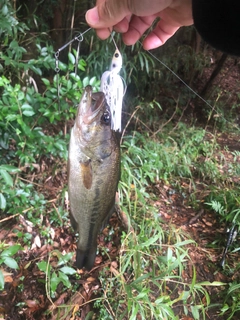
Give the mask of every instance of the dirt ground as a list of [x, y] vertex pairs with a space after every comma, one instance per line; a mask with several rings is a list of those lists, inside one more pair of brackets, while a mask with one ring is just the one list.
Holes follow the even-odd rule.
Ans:
[[[197, 281], [218, 281], [226, 283], [240, 280], [240, 271], [226, 273], [219, 265], [227, 238], [224, 225], [220, 224], [216, 215], [212, 212], [208, 212], [204, 207], [197, 212], [187, 205], [184, 197], [179, 193], [171, 191], [171, 186], [166, 186], [160, 181], [151, 187], [158, 198], [155, 205], [158, 209], [162, 219], [166, 221], [165, 229], [169, 223], [177, 227], [179, 231], [191, 237], [196, 242], [197, 246], [189, 245], [189, 255], [191, 259], [182, 275], [185, 281], [191, 283], [193, 265], [196, 267]], [[43, 244], [43, 240], [38, 246], [38, 227], [32, 227], [32, 231], [35, 236], [35, 244], [31, 249], [20, 252], [19, 270], [4, 269], [6, 288], [0, 292], [0, 320], [31, 320], [58, 319], [50, 301], [46, 295], [46, 289], [44, 283], [38, 281], [46, 279], [44, 273], [40, 271], [36, 264], [43, 259], [47, 259], [49, 252], [56, 250], [67, 253], [75, 251], [75, 239], [70, 225], [56, 228], [52, 228], [49, 221], [45, 221], [53, 234], [52, 239], [54, 244]], [[115, 214], [110, 220], [110, 225], [114, 232], [113, 241], [109, 242], [104, 240], [109, 232], [110, 228], [104, 229], [103, 234], [99, 236], [99, 244], [103, 247], [108, 247], [111, 260], [104, 258], [101, 254], [97, 256], [94, 269], [89, 273], [82, 274], [77, 283], [83, 289], [72, 296], [71, 290], [58, 294], [54, 303], [56, 307], [71, 300], [71, 304], [76, 306], [82, 305], [81, 320], [85, 320], [85, 316], [93, 306], [88, 302], [96, 296], [101, 287], [99, 279], [99, 273], [107, 265], [114, 271], [116, 261], [120, 248], [120, 239], [123, 228], [122, 223]], [[14, 244], [17, 240], [15, 230], [23, 232], [29, 232], [29, 223], [18, 215], [0, 219], [1, 226], [0, 233], [0, 242], [4, 241], [9, 244]], [[232, 99], [236, 99], [239, 75], [239, 66], [234, 70], [232, 59], [228, 64], [220, 81], [226, 91], [230, 86], [233, 93]], [[50, 199], [56, 199], [63, 186], [67, 184], [66, 177], [66, 166], [62, 165], [61, 174], [50, 180], [41, 188], [51, 190]], [[222, 134], [218, 142], [224, 147], [228, 146], [229, 150], [240, 150], [239, 137]], [[208, 287], [208, 291], [211, 297], [211, 303], [219, 302], [221, 287]], [[229, 267], [236, 265], [236, 261], [240, 262], [239, 253], [228, 253], [227, 258]], [[223, 319], [213, 308], [206, 312], [206, 318], [212, 320]], [[73, 320], [77, 309], [71, 311], [66, 319]], [[218, 241], [220, 245], [217, 249], [210, 246], [214, 241]], [[204, 190], [199, 189], [199, 199], [205, 197]], [[240, 313], [231, 319], [240, 320]], [[225, 77], [231, 67], [231, 77]], [[192, 319], [182, 315], [181, 319], [188, 320]], [[54, 263], [55, 257], [51, 256], [51, 263]], [[45, 310], [50, 310], [50, 315], [45, 314]], [[181, 309], [175, 312], [181, 314]], [[51, 163], [47, 169], [51, 170]], [[206, 69], [206, 73], [211, 71]]]
[[[191, 283], [193, 268], [193, 264], [196, 269], [197, 282], [207, 281], [211, 282], [216, 281], [227, 283], [240, 279], [240, 270], [228, 274], [219, 266], [227, 236], [225, 230], [225, 226], [220, 224], [215, 214], [203, 208], [197, 212], [186, 204], [186, 200], [182, 195], [160, 182], [151, 187], [158, 199], [155, 203], [161, 217], [166, 223], [162, 226], [167, 229], [170, 223], [178, 228], [179, 232], [186, 235], [186, 239], [190, 238], [197, 242], [197, 246], [189, 245], [189, 255], [191, 259], [182, 274], [184, 281]], [[4, 270], [6, 283], [5, 290], [0, 293], [0, 319], [9, 320], [31, 320], [58, 319], [46, 294], [45, 284], [39, 282], [39, 279], [45, 280], [45, 274], [39, 270], [36, 263], [42, 260], [47, 260], [48, 254], [54, 250], [58, 250], [66, 253], [75, 251], [76, 247], [71, 225], [60, 228], [53, 228], [53, 244], [46, 244], [38, 246], [33, 246], [31, 250], [27, 250], [19, 253], [20, 259], [19, 263], [20, 269], [13, 272], [9, 269]], [[97, 256], [94, 269], [89, 273], [81, 274], [81, 278], [77, 283], [82, 288], [78, 294], [74, 294], [69, 290], [58, 294], [54, 303], [56, 307], [70, 301], [72, 305], [83, 305], [81, 312], [81, 320], [85, 319], [85, 315], [91, 310], [91, 304], [87, 302], [96, 297], [96, 293], [101, 287], [99, 280], [99, 272], [107, 266], [114, 272], [120, 247], [120, 239], [123, 228], [122, 223], [115, 213], [110, 220], [110, 228], [106, 228], [99, 237], [99, 245], [108, 248], [111, 260], [104, 258], [101, 254]], [[27, 222], [21, 218], [19, 224], [19, 216], [1, 222], [0, 241], [13, 244], [17, 241], [15, 230], [25, 232], [29, 231]], [[207, 289], [211, 297], [211, 303], [218, 302], [221, 295], [221, 287], [208, 287]], [[228, 266], [234, 266], [240, 259], [238, 253], [229, 253], [227, 257]], [[56, 178], [54, 182], [49, 180], [48, 184], [56, 194], [66, 181], [61, 181], [60, 185]], [[216, 310], [210, 309], [206, 314], [206, 319], [225, 319], [219, 316]], [[104, 240], [112, 228], [114, 232], [113, 241]], [[175, 307], [176, 314], [181, 315], [181, 319], [191, 320], [182, 314], [182, 310]], [[220, 244], [218, 248], [211, 248], [210, 244], [217, 240]], [[206, 197], [204, 190], [198, 189], [199, 197]], [[38, 233], [37, 227], [33, 227], [32, 231], [37, 237]], [[46, 309], [52, 312], [51, 316], [45, 314]], [[52, 256], [50, 261], [53, 265], [56, 257]], [[69, 316], [64, 319], [80, 319]], [[226, 143], [227, 139], [225, 134], [222, 138]], [[232, 319], [239, 320], [239, 314]], [[71, 310], [71, 316], [75, 310]]]

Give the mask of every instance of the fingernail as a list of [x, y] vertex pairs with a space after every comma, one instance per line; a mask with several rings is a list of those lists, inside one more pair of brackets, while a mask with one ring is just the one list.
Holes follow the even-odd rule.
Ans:
[[99, 18], [98, 11], [96, 7], [95, 7], [91, 9], [86, 12], [86, 19], [87, 23], [93, 26], [97, 24], [99, 22]]

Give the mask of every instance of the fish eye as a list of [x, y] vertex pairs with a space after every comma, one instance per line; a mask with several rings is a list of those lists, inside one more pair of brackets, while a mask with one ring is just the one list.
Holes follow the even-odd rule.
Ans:
[[117, 59], [119, 57], [119, 53], [116, 53], [115, 56]]
[[109, 125], [111, 120], [110, 114], [109, 111], [105, 111], [102, 116], [101, 119], [102, 123], [106, 124], [104, 125]]

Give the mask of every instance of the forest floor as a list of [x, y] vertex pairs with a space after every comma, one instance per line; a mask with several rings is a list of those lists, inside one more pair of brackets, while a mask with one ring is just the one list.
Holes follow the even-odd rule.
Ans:
[[[74, 295], [70, 289], [60, 294], [62, 289], [58, 288], [58, 294], [53, 304], [46, 295], [46, 287], [44, 283], [45, 273], [39, 270], [36, 263], [42, 260], [46, 260], [51, 252], [50, 261], [51, 266], [56, 265], [56, 257], [51, 253], [57, 250], [63, 253], [68, 253], [76, 250], [74, 234], [70, 225], [56, 228], [49, 226], [52, 233], [52, 244], [47, 244], [42, 237], [37, 238], [40, 234], [37, 226], [32, 227], [22, 216], [19, 223], [19, 215], [1, 223], [0, 240], [12, 244], [19, 242], [16, 238], [16, 230], [25, 233], [30, 231], [35, 235], [31, 250], [27, 249], [19, 253], [19, 269], [13, 272], [8, 269], [5, 270], [5, 290], [0, 293], [0, 319], [9, 320], [25, 319], [30, 320], [59, 319], [54, 311], [57, 307], [70, 302], [71, 307], [68, 316], [63, 319], [79, 319], [83, 320], [92, 307], [91, 301], [98, 295], [98, 290], [101, 290], [101, 284], [99, 280], [99, 272], [103, 270], [108, 266], [109, 278], [111, 273], [117, 272], [118, 256], [121, 245], [121, 234], [124, 229], [121, 221], [115, 213], [110, 220], [110, 227], [105, 228], [99, 238], [99, 248], [108, 248], [111, 261], [102, 255], [102, 249], [96, 259], [95, 266], [91, 272], [79, 271], [80, 280], [72, 280], [81, 290]], [[160, 182], [151, 187], [158, 198], [155, 205], [159, 210], [159, 214], [166, 223], [161, 225], [164, 230], [173, 224], [178, 232], [185, 235], [186, 239], [193, 239], [198, 245], [188, 245], [189, 262], [181, 274], [185, 282], [191, 283], [193, 275], [193, 265], [195, 268], [197, 282], [207, 281], [211, 282], [216, 281], [227, 283], [240, 280], [240, 270], [228, 275], [220, 266], [220, 262], [225, 244], [227, 239], [224, 225], [219, 222], [216, 214], [203, 209], [197, 212], [186, 204], [186, 199], [179, 193], [171, 192], [171, 187]], [[239, 252], [226, 255], [228, 266], [233, 268], [240, 261]], [[209, 286], [207, 289], [213, 303], [217, 301], [221, 287]], [[56, 198], [62, 186], [68, 182], [61, 180], [59, 185], [56, 180], [51, 186], [53, 193], [51, 199]], [[206, 319], [227, 319], [219, 316], [213, 308], [206, 313]], [[189, 320], [194, 318], [184, 316], [182, 309], [175, 307], [175, 313], [182, 319]], [[208, 245], [222, 238], [222, 246], [218, 248], [212, 248]], [[81, 317], [74, 317], [74, 310], [77, 306], [81, 306]], [[114, 230], [114, 235], [111, 241], [107, 241], [110, 230]], [[238, 141], [236, 140], [235, 150], [239, 149]], [[203, 190], [198, 190], [200, 194], [204, 195]], [[238, 320], [239, 314], [232, 318]], [[46, 310], [52, 312], [46, 316]], [[49, 181], [44, 187], [49, 188]], [[232, 146], [233, 140], [229, 137]], [[66, 170], [65, 166], [61, 169]]]
[[[31, 233], [35, 236], [30, 249], [22, 243], [24, 250], [19, 252], [18, 257], [19, 269], [13, 271], [7, 268], [3, 270], [5, 279], [5, 288], [0, 294], [0, 320], [28, 320], [61, 319], [61, 312], [57, 314], [58, 306], [70, 303], [68, 315], [64, 319], [79, 319], [84, 320], [87, 314], [92, 308], [92, 301], [101, 293], [101, 282], [98, 275], [101, 271], [117, 274], [118, 255], [121, 247], [121, 236], [124, 229], [122, 222], [115, 213], [110, 220], [110, 227], [105, 228], [98, 239], [100, 249], [93, 270], [89, 272], [78, 271], [79, 275], [79, 280], [69, 278], [73, 285], [80, 288], [74, 295], [70, 288], [61, 293], [61, 283], [53, 305], [50, 297], [46, 295], [45, 273], [39, 270], [36, 263], [47, 259], [53, 267], [56, 262], [56, 256], [51, 252], [58, 251], [65, 253], [74, 252], [76, 248], [74, 235], [69, 222], [64, 222], [63, 227], [52, 227], [51, 222], [42, 217], [42, 221], [48, 226], [52, 241], [45, 241], [39, 231], [39, 226], [34, 226], [23, 217], [17, 213], [13, 216], [7, 216], [0, 220], [1, 225], [0, 234], [0, 241], [13, 245], [17, 242], [16, 231], [23, 233]], [[203, 208], [197, 212], [192, 207], [188, 206], [186, 200], [181, 193], [171, 191], [171, 186], [160, 181], [149, 187], [158, 198], [155, 204], [163, 221], [162, 228], [168, 228], [171, 224], [188, 239], [193, 239], [198, 245], [188, 245], [188, 252], [190, 259], [182, 274], [185, 281], [191, 283], [193, 269], [194, 265], [198, 282], [205, 281], [211, 282], [216, 281], [227, 283], [240, 280], [240, 271], [226, 273], [219, 265], [227, 238], [225, 230], [226, 225], [221, 224], [217, 215]], [[45, 164], [31, 176], [25, 176], [26, 179], [34, 183], [43, 172], [47, 178], [43, 184], [37, 186], [39, 192], [48, 194], [49, 206], [56, 206], [56, 201], [67, 182], [66, 163], [58, 164], [58, 174], [52, 175], [54, 163], [48, 163], [47, 159]], [[234, 150], [240, 151], [239, 136], [229, 133], [219, 133], [218, 142], [221, 147], [220, 151], [228, 160], [229, 164], [232, 160], [232, 156], [229, 151]], [[233, 268], [240, 261], [239, 252], [227, 254], [228, 267]], [[210, 294], [212, 303], [217, 302], [221, 288], [216, 286], [206, 288]], [[237, 94], [235, 86], [237, 75], [233, 74], [232, 80], [228, 78], [221, 80], [224, 87], [228, 87], [230, 82], [231, 91]], [[206, 312], [206, 318], [211, 320], [226, 319], [218, 314], [213, 307]], [[175, 313], [180, 319], [191, 320], [191, 317], [184, 316], [182, 308], [175, 307]], [[196, 180], [195, 181], [200, 202], [206, 195]], [[222, 246], [218, 248], [209, 246], [217, 239], [221, 239]], [[110, 259], [103, 254], [104, 247], [109, 249]], [[191, 194], [191, 187], [186, 182], [186, 193]], [[110, 242], [108, 235], [112, 229], [114, 233]], [[80, 307], [81, 317], [75, 315]], [[236, 320], [240, 318], [239, 314], [231, 318]], [[240, 183], [240, 178], [236, 177], [235, 183]], [[106, 271], [106, 266], [110, 267]]]

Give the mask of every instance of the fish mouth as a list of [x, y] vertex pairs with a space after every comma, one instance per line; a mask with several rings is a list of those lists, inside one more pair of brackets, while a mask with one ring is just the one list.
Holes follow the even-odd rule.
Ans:
[[99, 92], [93, 93], [92, 87], [88, 85], [85, 89], [82, 100], [83, 102], [81, 108], [81, 115], [82, 113], [84, 123], [88, 124], [93, 122], [98, 115], [103, 106], [103, 105], [105, 101], [105, 96], [103, 92]]

